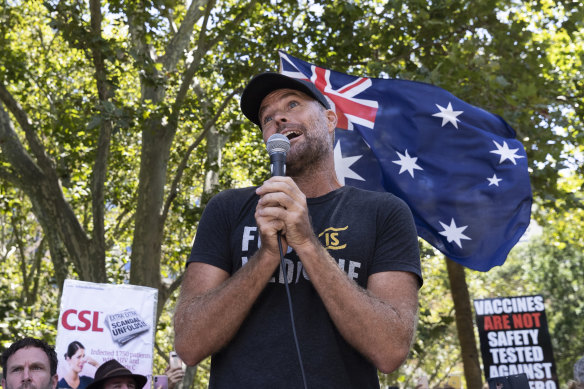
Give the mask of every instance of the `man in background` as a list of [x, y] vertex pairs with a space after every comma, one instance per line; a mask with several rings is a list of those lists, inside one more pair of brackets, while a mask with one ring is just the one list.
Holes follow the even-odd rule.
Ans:
[[41, 340], [29, 337], [27, 337], [13, 343], [10, 347], [3, 352], [1, 361], [3, 373], [2, 380], [2, 387], [5, 389], [55, 389], [57, 386], [58, 377], [56, 373], [57, 367], [57, 357], [54, 349], [45, 342]]

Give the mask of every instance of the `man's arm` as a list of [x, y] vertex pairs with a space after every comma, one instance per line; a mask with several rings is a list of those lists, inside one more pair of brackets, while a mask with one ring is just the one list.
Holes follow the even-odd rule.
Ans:
[[316, 238], [311, 244], [296, 250], [313, 284], [324, 303], [335, 325], [346, 341], [374, 363], [379, 370], [385, 373], [389, 373], [397, 369], [407, 357], [413, 338], [417, 321], [418, 289], [418, 279], [413, 273], [393, 271], [375, 273], [369, 277], [367, 289], [362, 288], [349, 278]]
[[220, 350], [233, 338], [255, 301], [270, 279], [279, 263], [278, 258], [263, 249], [259, 249], [242, 268], [231, 277], [223, 270], [214, 266], [203, 263], [193, 262], [188, 266], [181, 286], [181, 290], [174, 317], [175, 339], [175, 348], [180, 357], [188, 365], [193, 366], [208, 356]]

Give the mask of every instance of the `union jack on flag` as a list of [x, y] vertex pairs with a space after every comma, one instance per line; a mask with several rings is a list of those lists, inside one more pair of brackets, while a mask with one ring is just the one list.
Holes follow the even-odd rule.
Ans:
[[515, 131], [500, 117], [463, 101], [441, 88], [428, 84], [404, 80], [357, 77], [314, 66], [280, 51], [280, 72], [291, 77], [310, 80], [329, 100], [339, 119], [335, 136], [335, 166], [338, 179], [344, 185], [351, 185], [365, 189], [390, 192], [403, 199], [412, 211], [419, 236], [453, 260], [471, 269], [484, 271], [503, 264], [510, 250], [519, 240], [529, 225], [532, 200], [526, 154], [522, 145], [515, 137]]

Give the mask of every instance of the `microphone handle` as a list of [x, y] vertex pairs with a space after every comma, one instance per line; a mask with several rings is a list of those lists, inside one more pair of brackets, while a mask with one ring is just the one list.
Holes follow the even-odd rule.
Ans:
[[286, 172], [286, 154], [281, 152], [277, 152], [270, 155], [270, 164], [271, 176], [285, 176]]

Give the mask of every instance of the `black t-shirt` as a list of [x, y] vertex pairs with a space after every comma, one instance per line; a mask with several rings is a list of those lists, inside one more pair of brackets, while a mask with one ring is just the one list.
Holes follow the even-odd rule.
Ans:
[[[343, 187], [321, 197], [306, 199], [314, 231], [321, 243], [344, 271], [364, 289], [371, 274], [387, 271], [406, 271], [416, 274], [422, 283], [417, 236], [410, 210], [402, 200], [388, 193], [366, 191], [350, 187]], [[301, 372], [296, 353], [282, 271], [278, 269], [259, 297], [235, 337], [225, 348], [212, 356], [210, 388], [302, 388]], [[376, 367], [344, 340], [334, 325], [295, 252], [289, 249], [285, 257], [287, 277], [292, 297], [297, 334], [309, 388], [379, 388]], [[226, 190], [211, 199], [202, 216], [190, 257], [188, 262], [203, 262], [220, 268], [232, 274], [248, 261], [260, 244], [254, 214], [258, 199], [254, 188]]]

